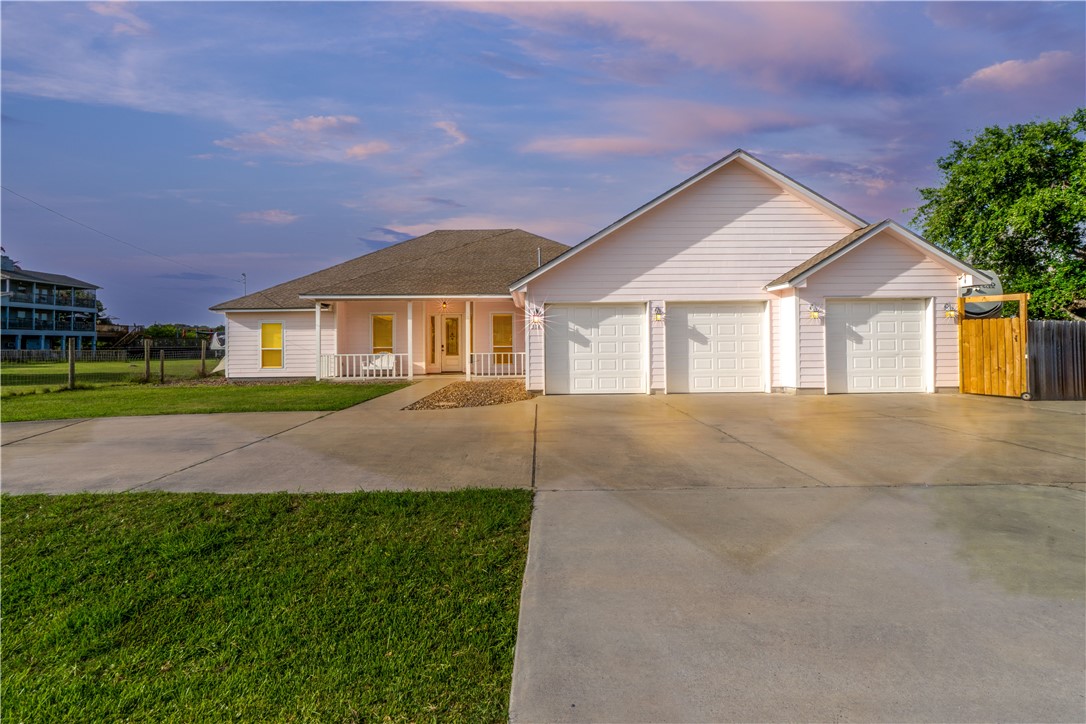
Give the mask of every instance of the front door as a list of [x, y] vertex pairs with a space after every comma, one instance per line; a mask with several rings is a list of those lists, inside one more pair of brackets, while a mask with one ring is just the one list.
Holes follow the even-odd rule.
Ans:
[[461, 328], [462, 324], [462, 314], [442, 314], [440, 318], [440, 355], [442, 372], [458, 372], [463, 371], [463, 357]]

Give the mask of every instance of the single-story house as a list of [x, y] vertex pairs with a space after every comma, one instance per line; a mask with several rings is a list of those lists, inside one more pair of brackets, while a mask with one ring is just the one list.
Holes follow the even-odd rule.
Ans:
[[227, 314], [227, 376], [344, 378], [405, 377], [456, 371], [471, 376], [524, 376], [526, 388], [549, 394], [719, 392], [929, 392], [958, 386], [957, 296], [960, 285], [988, 283], [989, 277], [890, 220], [870, 224], [739, 149], [571, 248], [518, 229], [437, 231], [211, 308]]

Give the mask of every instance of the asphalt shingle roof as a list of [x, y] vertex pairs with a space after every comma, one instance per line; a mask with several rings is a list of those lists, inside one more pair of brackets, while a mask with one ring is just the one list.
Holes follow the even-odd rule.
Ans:
[[2, 277], [25, 281], [45, 283], [65, 287], [69, 287], [81, 289], [100, 289], [96, 285], [71, 277], [64, 275], [27, 270], [17, 267], [13, 269], [3, 269]]
[[507, 295], [510, 284], [537, 267], [537, 249], [544, 264], [569, 248], [562, 244], [519, 229], [490, 229], [486, 230], [438, 230], [269, 288], [212, 306], [211, 310], [278, 309], [311, 308], [313, 304], [300, 296], [492, 295]]

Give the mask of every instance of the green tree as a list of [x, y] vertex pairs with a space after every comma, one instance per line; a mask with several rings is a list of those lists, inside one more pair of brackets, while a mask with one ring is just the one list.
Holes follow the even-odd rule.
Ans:
[[108, 314], [103, 302], [99, 299], [96, 299], [97, 319], [98, 322], [104, 324], [109, 324], [113, 323], [112, 317]]
[[968, 142], [952, 141], [952, 152], [936, 161], [942, 173], [942, 186], [918, 190], [924, 202], [913, 218], [929, 240], [980, 268], [995, 270], [1008, 292], [1031, 292], [1031, 317], [1066, 318], [1071, 314], [1086, 316], [1086, 108], [1080, 108], [1068, 117], [1017, 125], [988, 127]]
[[179, 337], [179, 331], [176, 325], [172, 324], [163, 324], [155, 323], [144, 328], [144, 336], [151, 338], [175, 338]]

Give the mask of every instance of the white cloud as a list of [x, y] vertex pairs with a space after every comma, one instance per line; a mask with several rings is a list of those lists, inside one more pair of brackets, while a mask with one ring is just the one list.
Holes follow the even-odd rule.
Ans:
[[461, 131], [455, 122], [449, 121], [440, 121], [433, 124], [436, 128], [443, 130], [453, 141], [453, 145], [458, 146], [464, 144], [469, 140], [468, 136]]
[[361, 141], [361, 120], [351, 115], [333, 116], [313, 116], [277, 123], [261, 131], [252, 132], [214, 141], [215, 145], [241, 153], [254, 154], [269, 154], [310, 161], [346, 162], [363, 160], [373, 155], [391, 151], [391, 145], [381, 140]]
[[129, 3], [114, 0], [109, 2], [98, 2], [87, 4], [90, 10], [100, 15], [118, 19], [111, 31], [116, 35], [145, 35], [151, 33], [152, 29], [150, 24], [128, 9]]
[[297, 221], [302, 217], [284, 210], [276, 209], [270, 210], [245, 212], [237, 214], [237, 219], [242, 223], [253, 223], [271, 225], [287, 225]]
[[1081, 58], [1077, 61], [1072, 53], [1067, 51], [1049, 51], [1041, 53], [1035, 60], [1025, 60], [1015, 59], [998, 63], [979, 69], [962, 82], [961, 87], [968, 90], [984, 90], [1013, 91], [1037, 85], [1047, 85], [1055, 79], [1064, 78], [1076, 70], [1081, 71]]
[[[590, 38], [596, 47], [605, 46], [614, 38], [638, 42], [642, 53], [633, 59], [632, 76], [653, 77], [651, 63], [667, 69], [677, 59], [691, 67], [736, 74], [745, 81], [775, 91], [803, 83], [831, 84], [845, 86], [876, 86], [880, 82], [873, 62], [885, 52], [885, 45], [866, 23], [861, 3], [770, 2], [760, 3], [694, 2], [690, 3], [470, 2], [458, 5], [465, 10], [504, 16], [541, 34], [546, 33], [559, 38], [577, 35]], [[562, 57], [569, 65], [599, 65], [597, 55], [574, 57], [548, 48], [541, 59], [552, 63]]]
[[735, 135], [800, 127], [806, 123], [803, 118], [792, 114], [756, 109], [732, 107], [691, 101], [663, 100], [654, 96], [639, 96], [601, 104], [596, 110], [596, 116], [625, 128], [613, 134], [593, 136], [564, 136], [535, 138], [524, 145], [521, 151], [566, 156], [593, 156], [612, 155], [642, 156], [717, 145]]
[[355, 144], [345, 150], [345, 158], [351, 160], [362, 160], [370, 156], [387, 152], [391, 150], [391, 146], [387, 143], [383, 141], [373, 141], [363, 143]]

